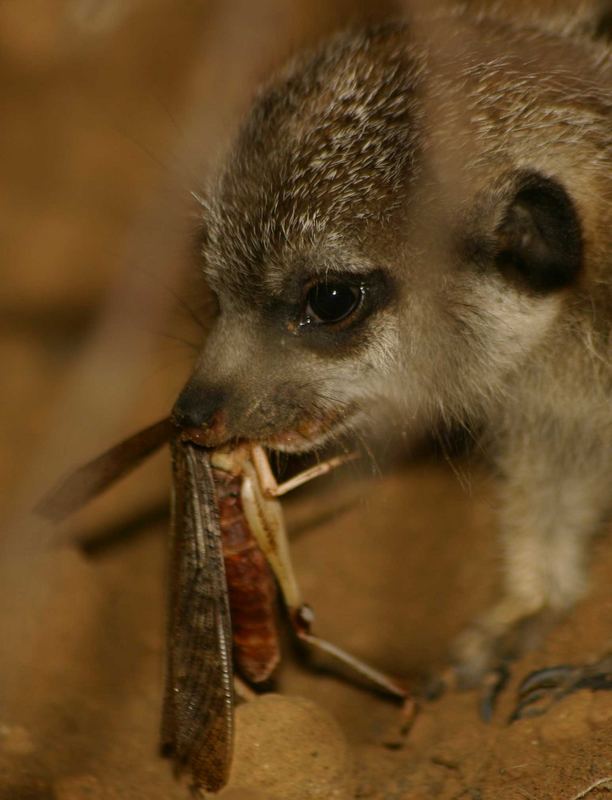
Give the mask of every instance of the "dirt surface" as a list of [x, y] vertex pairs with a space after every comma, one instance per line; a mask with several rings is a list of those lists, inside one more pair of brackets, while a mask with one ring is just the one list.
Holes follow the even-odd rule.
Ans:
[[[113, 492], [63, 526], [47, 526], [29, 512], [34, 502], [62, 471], [166, 413], [189, 370], [191, 354], [183, 339], [200, 340], [184, 299], [206, 323], [206, 291], [191, 278], [185, 231], [191, 226], [189, 194], [223, 147], [256, 82], [296, 45], [373, 10], [351, 2], [234, 2], [49, 0], [36, 6], [15, 2], [0, 3], [0, 56], [3, 120], [0, 130], [0, 237], [4, 251], [0, 289], [0, 352], [3, 366], [0, 471], [2, 526], [0, 545], [0, 796], [4, 800], [166, 800], [190, 796], [157, 753], [163, 673], [168, 454], [163, 452]], [[476, 692], [450, 693], [423, 705], [408, 733], [400, 706], [306, 661], [286, 637], [284, 659], [271, 693], [237, 707], [236, 757], [225, 800], [431, 800], [568, 800], [609, 795], [612, 772], [612, 693], [577, 692], [540, 718], [508, 724], [519, 680], [538, 666], [594, 659], [607, 648], [612, 616], [612, 540], [604, 535], [596, 543], [591, 594], [533, 652], [516, 662], [491, 724], [479, 721]], [[295, 563], [304, 593], [316, 610], [318, 633], [410, 683], [445, 668], [448, 641], [494, 597], [500, 569], [494, 533], [495, 486], [483, 468], [464, 459], [451, 466], [426, 458], [388, 464], [379, 475], [353, 465], [286, 499]]]

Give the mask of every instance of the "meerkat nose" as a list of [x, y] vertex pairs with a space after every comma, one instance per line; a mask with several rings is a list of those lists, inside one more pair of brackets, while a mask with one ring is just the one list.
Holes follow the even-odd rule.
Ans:
[[209, 428], [215, 417], [223, 408], [227, 399], [226, 393], [218, 387], [209, 387], [197, 382], [189, 381], [177, 399], [172, 412], [172, 420], [174, 424], [183, 429]]

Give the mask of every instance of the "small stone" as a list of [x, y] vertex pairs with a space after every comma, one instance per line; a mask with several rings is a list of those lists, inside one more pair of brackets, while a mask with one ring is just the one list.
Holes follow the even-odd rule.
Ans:
[[239, 706], [236, 715], [236, 742], [232, 772], [228, 788], [219, 795], [225, 799], [233, 796], [240, 798], [239, 790], [255, 791], [258, 800], [262, 791], [266, 800], [349, 800], [353, 795], [353, 760], [347, 743], [337, 723], [326, 711], [311, 701], [302, 698], [268, 694]]

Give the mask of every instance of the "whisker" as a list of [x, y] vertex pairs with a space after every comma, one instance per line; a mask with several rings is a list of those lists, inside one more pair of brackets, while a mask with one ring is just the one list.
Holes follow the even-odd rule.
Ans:
[[179, 294], [176, 290], [171, 287], [166, 287], [177, 302], [182, 310], [186, 312], [188, 317], [204, 332], [208, 332], [210, 325], [207, 325], [198, 315], [193, 307], [182, 297]]
[[195, 353], [199, 352], [200, 346], [196, 343], [178, 336], [162, 331], [158, 331], [154, 333], [158, 337], [184, 346]]

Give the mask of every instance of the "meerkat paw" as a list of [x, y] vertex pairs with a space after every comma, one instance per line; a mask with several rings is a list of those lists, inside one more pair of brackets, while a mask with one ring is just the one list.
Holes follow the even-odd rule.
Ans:
[[461, 689], [478, 688], [480, 693], [479, 706], [481, 718], [491, 720], [497, 699], [509, 681], [509, 663], [526, 650], [531, 649], [539, 642], [556, 617], [549, 609], [529, 607], [511, 598], [506, 598], [467, 628], [456, 638], [451, 651], [452, 662], [456, 685]]
[[476, 623], [463, 631], [455, 640], [451, 649], [451, 659], [453, 666], [453, 671], [459, 688], [464, 689], [476, 688], [481, 685], [486, 676], [501, 663], [508, 660], [502, 652], [499, 639], [479, 624]]
[[504, 641], [490, 635], [476, 624], [462, 632], [456, 640], [452, 651], [453, 659], [452, 672], [456, 688], [461, 689], [478, 688], [478, 708], [480, 717], [487, 722], [491, 720], [495, 709], [498, 697], [506, 686], [510, 675], [510, 655]]
[[537, 670], [531, 673], [524, 679], [519, 687], [516, 707], [509, 721], [542, 715], [554, 704], [568, 695], [582, 689], [588, 689], [592, 691], [612, 690], [612, 654], [608, 653], [596, 662], [581, 666], [561, 665]]
[[463, 631], [455, 640], [451, 650], [452, 660], [460, 688], [473, 688], [482, 684], [484, 677], [513, 660], [525, 651], [536, 646], [553, 622], [554, 616], [546, 609], [519, 616], [505, 623], [504, 618], [507, 610], [505, 602], [494, 608]]

